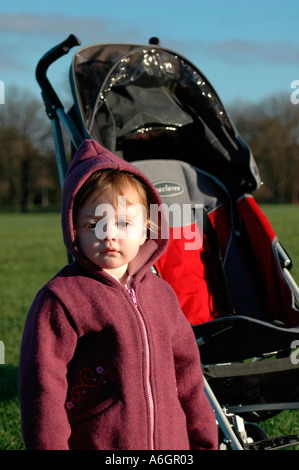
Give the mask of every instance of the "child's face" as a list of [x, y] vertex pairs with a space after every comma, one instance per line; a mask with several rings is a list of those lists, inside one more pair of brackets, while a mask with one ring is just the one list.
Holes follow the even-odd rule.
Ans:
[[113, 206], [112, 201], [108, 194], [103, 194], [98, 197], [96, 192], [92, 193], [78, 212], [77, 237], [81, 250], [87, 258], [105, 271], [115, 276], [119, 279], [126, 273], [128, 263], [137, 255], [140, 246], [144, 243], [146, 235], [146, 222], [144, 218], [144, 213], [141, 206], [138, 203], [127, 207], [125, 204], [120, 204], [116, 210]]

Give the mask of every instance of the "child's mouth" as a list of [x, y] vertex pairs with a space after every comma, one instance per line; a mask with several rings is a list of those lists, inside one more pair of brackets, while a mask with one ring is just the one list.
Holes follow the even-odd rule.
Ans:
[[119, 251], [114, 248], [105, 248], [99, 252], [102, 254], [116, 253]]

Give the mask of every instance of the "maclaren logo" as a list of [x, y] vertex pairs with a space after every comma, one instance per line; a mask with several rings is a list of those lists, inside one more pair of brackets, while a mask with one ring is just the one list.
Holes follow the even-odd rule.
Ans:
[[184, 189], [182, 185], [176, 182], [168, 181], [160, 181], [153, 184], [161, 197], [174, 197], [179, 195], [183, 193]]

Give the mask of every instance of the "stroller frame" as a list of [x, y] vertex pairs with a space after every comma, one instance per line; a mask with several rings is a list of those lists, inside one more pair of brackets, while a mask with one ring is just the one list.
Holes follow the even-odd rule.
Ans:
[[[295, 434], [269, 439], [258, 425], [253, 425], [261, 438], [251, 437], [242, 414], [252, 412], [269, 410], [273, 411], [289, 409], [299, 409], [298, 401], [267, 403], [260, 404], [256, 403], [242, 405], [238, 403], [227, 405], [220, 403], [209, 381], [209, 371], [218, 366], [217, 364], [204, 361], [203, 369], [204, 373], [204, 386], [205, 392], [214, 410], [221, 438], [219, 449], [244, 450], [270, 450], [279, 449], [299, 444], [299, 434]], [[77, 149], [83, 140], [90, 137], [86, 132], [81, 130], [70, 112], [66, 113], [62, 104], [48, 79], [46, 74], [49, 67], [53, 62], [69, 52], [72, 48], [81, 45], [80, 40], [71, 34], [67, 39], [53, 48], [40, 59], [36, 69], [36, 79], [42, 91], [42, 98], [44, 102], [47, 115], [51, 122], [56, 154], [60, 184], [62, 188], [68, 165], [63, 140], [62, 126], [70, 138], [72, 149]], [[279, 326], [267, 324], [241, 316], [232, 316], [223, 318], [204, 324], [194, 326], [194, 331], [200, 352], [205, 356], [205, 349], [207, 346], [207, 361], [209, 357], [209, 352], [213, 347], [214, 341], [224, 337], [234, 331], [236, 338], [239, 334], [239, 326], [244, 324], [258, 326], [263, 332], [272, 333], [278, 347], [272, 354], [281, 354], [285, 351], [290, 349], [291, 342], [299, 338], [299, 330], [295, 328], [287, 329]], [[299, 304], [299, 290], [289, 271], [291, 262], [285, 251], [279, 243], [278, 247], [281, 265], [282, 269], [289, 281], [290, 288]], [[262, 338], [251, 350], [241, 351], [238, 357], [231, 358], [228, 362], [245, 360], [250, 357], [257, 357], [255, 364], [259, 364], [259, 359], [263, 356], [264, 350]], [[149, 43], [159, 45], [157, 38], [153, 38]]]

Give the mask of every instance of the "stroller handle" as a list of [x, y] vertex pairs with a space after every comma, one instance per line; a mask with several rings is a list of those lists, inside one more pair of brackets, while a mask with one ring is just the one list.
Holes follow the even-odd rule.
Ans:
[[55, 110], [63, 107], [58, 97], [48, 79], [46, 75], [47, 70], [51, 64], [64, 55], [67, 54], [72, 47], [77, 46], [81, 44], [81, 42], [75, 35], [71, 34], [66, 40], [59, 44], [55, 46], [45, 54], [40, 60], [37, 65], [36, 70], [36, 79], [39, 85], [42, 90], [43, 95], [47, 102], [48, 109], [51, 108]]

